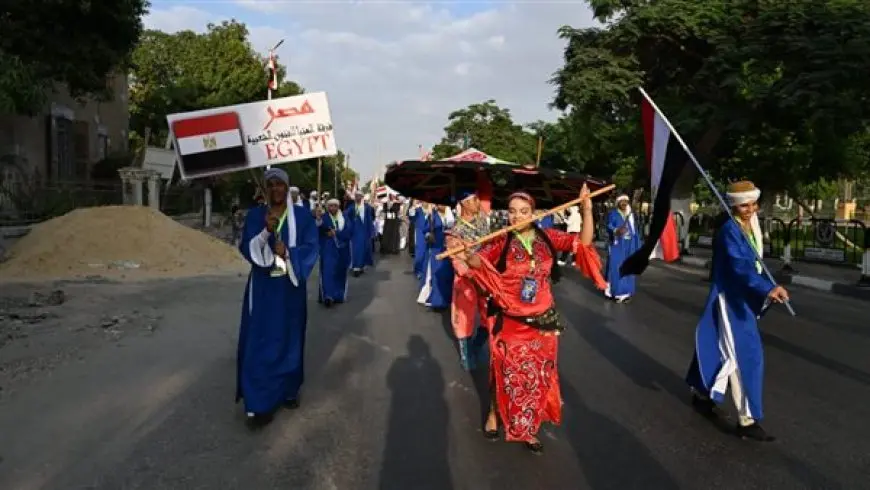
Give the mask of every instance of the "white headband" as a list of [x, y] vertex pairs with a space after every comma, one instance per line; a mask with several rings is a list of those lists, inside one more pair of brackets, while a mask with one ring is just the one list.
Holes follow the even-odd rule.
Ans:
[[630, 198], [626, 195], [621, 195], [616, 198], [616, 203], [620, 203], [619, 202], [624, 200], [626, 201], [630, 201]]
[[340, 201], [337, 199], [330, 199], [327, 201], [327, 205], [333, 205], [340, 206]]
[[726, 194], [728, 199], [731, 206], [736, 206], [756, 201], [760, 198], [761, 192], [759, 189], [752, 189], [752, 190], [740, 192], [730, 192]]

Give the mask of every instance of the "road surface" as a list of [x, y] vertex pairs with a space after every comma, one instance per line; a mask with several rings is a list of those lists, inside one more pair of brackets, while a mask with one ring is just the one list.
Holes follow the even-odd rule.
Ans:
[[[8, 298], [4, 347], [0, 347], [0, 486], [3, 490], [71, 489], [284, 489], [363, 490], [540, 488], [545, 489], [865, 489], [870, 478], [870, 322], [866, 303], [809, 291], [793, 290], [797, 319], [776, 310], [762, 323], [767, 347], [766, 428], [779, 439], [770, 445], [741, 441], [696, 415], [689, 407], [683, 375], [691, 355], [693, 329], [707, 290], [700, 276], [654, 268], [643, 277], [640, 296], [628, 306], [605, 302], [573, 271], [556, 287], [558, 304], [569, 325], [559, 349], [566, 422], [543, 433], [547, 453], [538, 458], [517, 445], [485, 441], [480, 431], [485, 376], [461, 372], [446, 317], [415, 305], [415, 282], [409, 274], [409, 260], [404, 256], [382, 260], [376, 269], [351, 283], [351, 302], [329, 311], [311, 303], [306, 364], [307, 378], [300, 411], [283, 411], [269, 428], [254, 433], [244, 427], [241, 407], [233, 405], [236, 333], [244, 277], [119, 284], [61, 284], [67, 299], [64, 305], [28, 308]], [[9, 287], [4, 296], [28, 292]], [[421, 346], [408, 352], [410, 338]]]

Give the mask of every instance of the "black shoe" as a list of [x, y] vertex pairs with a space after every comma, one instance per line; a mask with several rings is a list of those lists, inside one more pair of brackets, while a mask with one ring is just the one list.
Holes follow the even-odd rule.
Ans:
[[747, 426], [738, 425], [735, 432], [737, 436], [744, 440], [751, 440], [761, 442], [772, 442], [776, 438], [770, 435], [757, 423], [752, 424]]
[[246, 419], [246, 423], [250, 429], [258, 429], [264, 427], [273, 421], [273, 414], [271, 413], [262, 414], [248, 413]]
[[695, 394], [692, 394], [692, 406], [696, 412], [708, 418], [713, 418], [717, 416], [716, 409], [716, 404], [711, 399], [707, 398], [702, 398]]
[[328, 308], [332, 307], [335, 302], [334, 301], [334, 300], [328, 298], [324, 300], [323, 303], [326, 308]]
[[533, 455], [542, 455], [544, 451], [544, 447], [542, 443], [538, 441], [533, 443], [529, 442], [525, 442], [525, 446]]
[[293, 410], [297, 409], [301, 406], [298, 399], [291, 399], [284, 402], [283, 401], [283, 406], [288, 409]]

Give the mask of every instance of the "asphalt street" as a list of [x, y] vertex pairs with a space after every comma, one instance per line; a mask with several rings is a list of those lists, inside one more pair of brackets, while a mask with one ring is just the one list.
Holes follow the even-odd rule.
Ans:
[[[559, 347], [565, 424], [544, 430], [545, 455], [536, 458], [519, 445], [485, 441], [480, 432], [486, 373], [468, 374], [461, 371], [446, 316], [420, 308], [407, 256], [388, 258], [350, 285], [350, 302], [328, 311], [310, 302], [305, 384], [301, 410], [282, 412], [271, 426], [255, 433], [245, 428], [241, 406], [233, 405], [236, 337], [244, 278], [213, 278], [112, 285], [108, 287], [68, 286], [69, 300], [101, 293], [106, 308], [133, 302], [160, 311], [160, 323], [153, 331], [89, 343], [48, 367], [18, 380], [0, 393], [0, 490], [146, 489], [321, 489], [328, 490], [489, 489], [857, 489], [870, 487], [870, 313], [867, 303], [806, 290], [793, 289], [796, 319], [777, 309], [763, 320], [767, 367], [765, 427], [779, 440], [765, 444], [742, 441], [730, 434], [728, 424], [714, 425], [692, 412], [683, 376], [691, 356], [694, 326], [705, 300], [707, 284], [693, 273], [653, 268], [642, 278], [640, 295], [627, 306], [607, 302], [573, 271], [556, 287], [558, 306], [569, 325]], [[51, 352], [36, 335], [25, 340], [42, 352]]]

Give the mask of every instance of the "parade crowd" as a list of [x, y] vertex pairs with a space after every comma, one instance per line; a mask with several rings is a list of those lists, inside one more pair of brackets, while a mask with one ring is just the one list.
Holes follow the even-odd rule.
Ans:
[[[249, 424], [256, 427], [269, 423], [279, 407], [300, 408], [300, 389], [303, 383], [308, 279], [319, 266], [317, 300], [324, 307], [335, 307], [352, 299], [348, 284], [374, 266], [376, 251], [384, 260], [405, 250], [413, 259], [410, 265], [419, 283], [415, 300], [426, 309], [449, 311], [461, 365], [467, 370], [489, 369], [491, 404], [482, 428], [486, 439], [522, 442], [529, 451], [539, 455], [544, 449], [538, 435], [542, 422], [558, 424], [563, 420], [558, 368], [558, 340], [565, 328], [551, 290], [559, 283], [564, 266], [573, 265], [601, 291], [603, 299], [627, 305], [637, 290], [636, 275], [620, 275], [620, 266], [641, 248], [643, 238], [628, 195], [618, 195], [602, 220], [607, 253], [604, 265], [594, 243], [596, 222], [588, 189], [582, 188], [579, 204], [555, 215], [537, 209], [535, 196], [520, 189], [509, 196], [506, 209], [492, 209], [474, 192], [462, 192], [453, 197], [454, 206], [438, 205], [391, 195], [377, 201], [359, 191], [338, 198], [313, 191], [304, 199], [284, 171], [273, 167], [265, 172], [265, 200], [248, 211], [240, 230], [239, 249], [252, 266], [244, 295], [238, 350], [237, 401], [243, 400]], [[693, 407], [705, 417], [718, 417], [718, 406], [729, 391], [740, 417], [735, 432], [744, 439], [768, 441], [773, 439], [762, 427], [763, 348], [756, 322], [772, 303], [788, 301], [788, 292], [765, 277], [758, 263], [762, 245], [757, 216], [759, 191], [750, 181], [730, 184], [727, 195], [735, 219], [722, 219], [715, 238], [710, 293], [696, 330], [694, 358], [690, 360], [686, 380]], [[478, 243], [483, 238], [502, 227], [528, 222], [522, 227]], [[451, 257], [438, 257], [447, 250], [457, 250]]]

